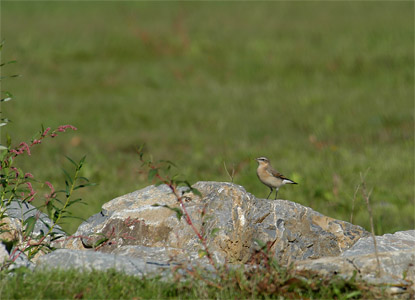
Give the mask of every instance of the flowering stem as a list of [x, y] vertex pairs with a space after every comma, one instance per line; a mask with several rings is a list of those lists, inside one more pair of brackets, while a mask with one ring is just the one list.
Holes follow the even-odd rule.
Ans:
[[38, 247], [37, 250], [41, 245], [45, 238], [51, 234], [53, 230], [59, 222], [65, 210], [68, 206], [70, 202], [73, 192], [75, 188], [76, 182], [79, 176], [79, 174], [81, 167], [79, 164], [76, 169], [75, 175], [69, 190], [66, 195], [66, 201], [62, 209], [60, 209], [57, 217], [48, 231], [35, 245], [39, 246]]
[[202, 243], [203, 246], [206, 253], [206, 255], [210, 263], [215, 269], [217, 271], [218, 271], [217, 267], [209, 251], [207, 244], [206, 238], [203, 237], [199, 231], [195, 226], [192, 221], [188, 212], [185, 206], [182, 198], [177, 192], [176, 186], [170, 181], [166, 180], [161, 177], [159, 173], [158, 174], [157, 172], [156, 177], [168, 186], [179, 203], [186, 220], [187, 223], [192, 229], [198, 238]]

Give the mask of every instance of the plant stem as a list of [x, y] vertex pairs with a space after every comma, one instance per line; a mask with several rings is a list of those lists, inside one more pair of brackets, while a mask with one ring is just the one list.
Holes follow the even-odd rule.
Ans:
[[379, 258], [377, 246], [377, 243], [374, 230], [373, 217], [372, 208], [371, 208], [369, 199], [372, 191], [371, 190], [368, 194], [367, 192], [366, 185], [363, 174], [360, 174], [362, 183], [361, 184], [362, 189], [362, 193], [367, 205], [367, 208], [369, 215], [371, 230], [371, 235], [373, 239], [374, 246], [377, 263], [378, 271], [378, 275], [381, 275], [382, 271], [382, 270]]
[[55, 227], [58, 223], [62, 216], [65, 210], [69, 203], [75, 187], [76, 182], [78, 178], [81, 167], [78, 165], [75, 173], [74, 178], [70, 187], [70, 189], [66, 196], [66, 201], [62, 209], [60, 210], [59, 211], [58, 216], [51, 226], [46, 234], [41, 238], [37, 244], [39, 250], [39, 246], [41, 246], [45, 238], [50, 235]]

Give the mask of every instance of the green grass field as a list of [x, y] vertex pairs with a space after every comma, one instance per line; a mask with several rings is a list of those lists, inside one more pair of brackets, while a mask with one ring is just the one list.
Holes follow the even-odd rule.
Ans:
[[[88, 160], [83, 174], [100, 185], [85, 190], [80, 194], [88, 205], [75, 207], [72, 214], [85, 218], [99, 211], [102, 203], [150, 184], [142, 173], [135, 147], [145, 144], [145, 150], [157, 160], [166, 159], [177, 163], [179, 172], [192, 182], [203, 180], [230, 181], [223, 164], [236, 171], [233, 181], [258, 197], [266, 197], [269, 190], [256, 179], [254, 157], [268, 156], [275, 168], [300, 184], [281, 188], [278, 197], [303, 204], [331, 217], [349, 221], [352, 211], [352, 199], [362, 173], [367, 172], [366, 183], [371, 194], [376, 235], [414, 228], [414, 6], [413, 2], [150, 2], [2, 2], [1, 6], [1, 39], [5, 40], [2, 61], [17, 60], [18, 63], [1, 68], [3, 75], [18, 74], [22, 77], [2, 81], [2, 89], [12, 92], [16, 99], [2, 105], [2, 115], [14, 121], [2, 129], [2, 137], [8, 132], [16, 143], [29, 140], [41, 127], [71, 124], [79, 129], [37, 146], [29, 158], [20, 161], [23, 168], [41, 180], [63, 185], [62, 167], [68, 168], [64, 154], [78, 160], [85, 154]], [[359, 191], [352, 222], [370, 229], [366, 205]], [[75, 231], [81, 220], [69, 220], [64, 227], [70, 233]]]
[[[219, 284], [220, 288], [207, 284], [204, 280], [188, 276], [184, 277], [177, 274], [166, 280], [162, 278], [153, 276], [145, 278], [130, 276], [111, 270], [103, 272], [94, 271], [90, 272], [86, 271], [82, 272], [73, 270], [52, 270], [50, 271], [22, 272], [9, 276], [0, 273], [0, 296], [4, 299], [301, 299], [383, 299], [388, 298], [384, 288], [380, 289], [373, 286], [363, 284], [355, 280], [346, 280], [336, 277], [329, 281], [318, 276], [310, 276], [307, 281], [301, 277], [273, 277], [272, 281], [268, 283], [267, 275], [258, 274], [249, 280], [243, 275], [242, 270], [238, 271], [227, 272], [226, 280], [216, 280], [207, 282]], [[272, 291], [272, 283], [278, 287], [276, 291]]]

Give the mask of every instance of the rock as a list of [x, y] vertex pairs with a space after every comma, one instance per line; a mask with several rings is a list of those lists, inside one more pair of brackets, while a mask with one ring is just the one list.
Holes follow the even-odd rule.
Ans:
[[[400, 251], [411, 250], [415, 251], [415, 230], [409, 230], [407, 231], [403, 231], [397, 232], [393, 234], [385, 234], [382, 236], [376, 236], [376, 240], [377, 248], [378, 253], [385, 252]], [[376, 253], [375, 252], [374, 242], [372, 236], [360, 238], [355, 245], [340, 255], [347, 257], [352, 256], [372, 253]]]
[[[0, 238], [3, 244], [14, 245], [10, 253], [20, 253], [20, 250], [24, 251], [29, 246], [27, 236], [26, 238], [22, 235], [23, 231], [22, 224], [30, 218], [35, 218], [34, 228], [30, 236], [31, 243], [35, 243], [43, 236], [48, 233], [50, 226], [52, 226], [52, 222], [47, 215], [41, 212], [32, 205], [26, 202], [22, 202], [21, 200], [12, 200], [6, 207], [6, 216], [1, 220], [2, 222]], [[66, 233], [57, 224], [53, 229], [50, 235], [44, 239], [44, 243], [53, 243], [51, 238], [61, 238], [66, 237]], [[29, 266], [30, 264], [26, 255], [18, 255], [15, 264], [19, 264], [19, 266], [25, 265]], [[35, 260], [45, 252], [39, 250], [33, 259]], [[14, 251], [16, 246], [19, 250]]]
[[[390, 284], [398, 286], [410, 286], [411, 290], [415, 290], [413, 283], [415, 280], [415, 230], [407, 230], [409, 231], [399, 232], [376, 237], [378, 250], [378, 256], [375, 254], [374, 245], [372, 237], [361, 238], [354, 246], [347, 250], [337, 257], [322, 258], [314, 260], [308, 260], [300, 261], [295, 263], [297, 269], [304, 269], [316, 271], [327, 275], [340, 274], [347, 278], [352, 277], [354, 272], [362, 279], [374, 284]], [[380, 273], [378, 267], [377, 258], [379, 258], [380, 266]]]
[[9, 253], [6, 248], [5, 244], [0, 243], [0, 269], [6, 269], [10, 271], [21, 267], [32, 269], [34, 268], [34, 263], [30, 262], [26, 254], [19, 250], [14, 251], [13, 250], [11, 256]]
[[[339, 255], [354, 245], [359, 238], [368, 236], [368, 232], [361, 227], [325, 216], [309, 208], [296, 203], [284, 200], [273, 200], [259, 199], [248, 193], [241, 186], [229, 183], [209, 182], [199, 182], [192, 187], [201, 191], [203, 198], [188, 192], [185, 196], [185, 206], [190, 215], [194, 225], [207, 239], [208, 247], [214, 258], [221, 262], [231, 262], [244, 263], [249, 260], [254, 250], [258, 248], [256, 241], [268, 243], [276, 259], [284, 265], [291, 261]], [[74, 249], [84, 249], [98, 246], [100, 251], [110, 253], [130, 253], [143, 250], [131, 250], [137, 246], [155, 249], [159, 252], [165, 252], [164, 258], [175, 255], [180, 259], [198, 258], [198, 250], [203, 249], [200, 241], [183, 216], [179, 221], [174, 210], [180, 206], [167, 185], [151, 186], [117, 198], [103, 205], [101, 212], [93, 216], [81, 225], [74, 235], [80, 236], [65, 246]], [[216, 237], [210, 234], [214, 228], [219, 228]], [[169, 206], [171, 209], [162, 206]]]
[[9, 258], [9, 254], [4, 244], [0, 243], [0, 266]]
[[[199, 182], [193, 186], [204, 195], [200, 197], [183, 189], [177, 191], [183, 194], [185, 207], [190, 216], [194, 226], [206, 239], [209, 251], [217, 262], [222, 263], [226, 261], [231, 265], [248, 263], [259, 244], [268, 246], [271, 254], [281, 263], [286, 265], [293, 262], [296, 269], [314, 271], [326, 275], [338, 274], [347, 278], [354, 276], [374, 284], [391, 284], [390, 294], [405, 293], [409, 287], [413, 294], [415, 277], [414, 263], [415, 229], [376, 237], [378, 254], [374, 253], [373, 240], [370, 234], [361, 227], [325, 216], [309, 208], [290, 201], [259, 199], [246, 192], [243, 187], [229, 183], [207, 182]], [[128, 274], [141, 275], [157, 272], [168, 272], [173, 264], [183, 262], [200, 263], [207, 271], [206, 257], [201, 261], [199, 257], [199, 250], [203, 250], [202, 244], [184, 216], [178, 218], [177, 209], [181, 207], [167, 185], [149, 187], [117, 198], [103, 205], [101, 212], [92, 216], [85, 222], [80, 225], [73, 239], [68, 239], [62, 246], [68, 248], [55, 251], [40, 258], [37, 268], [61, 267], [68, 268], [72, 267], [102, 270], [113, 268]], [[378, 259], [381, 267], [379, 274]]]
[[184, 251], [180, 249], [165, 247], [150, 247], [130, 245], [126, 245], [115, 249], [112, 252], [113, 254], [127, 256], [136, 258], [140, 258], [147, 262], [158, 262], [167, 264], [173, 261], [185, 261], [188, 257]]
[[9, 258], [13, 260], [13, 263], [8, 267], [8, 271], [9, 270], [17, 269], [21, 267], [31, 269], [29, 270], [33, 270], [35, 266], [35, 264], [31, 261], [30, 261], [25, 253], [19, 250], [11, 252], [14, 254]]
[[[41, 212], [35, 207], [29, 203], [18, 200], [14, 200], [6, 207], [6, 213], [12, 222], [11, 222], [14, 228], [21, 231], [21, 221], [26, 221], [29, 217], [34, 217], [37, 219], [34, 228], [32, 235], [35, 237], [46, 234], [49, 230], [50, 226], [52, 226], [52, 222], [46, 214]], [[55, 237], [63, 237], [67, 235], [58, 224], [52, 231]]]
[[51, 269], [55, 268], [64, 269], [98, 270], [103, 271], [113, 269], [127, 274], [140, 276], [149, 275], [153, 273], [159, 273], [166, 270], [170, 270], [170, 264], [166, 264], [155, 262], [147, 262], [142, 259], [125, 256], [111, 254], [92, 251], [85, 251], [66, 249], [59, 249], [55, 251], [43, 256], [38, 259], [36, 269]]

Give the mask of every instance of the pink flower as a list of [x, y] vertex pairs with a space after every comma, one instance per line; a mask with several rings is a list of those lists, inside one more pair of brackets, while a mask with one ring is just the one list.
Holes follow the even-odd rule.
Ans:
[[23, 151], [26, 151], [28, 155], [31, 155], [30, 148], [27, 144], [28, 143], [23, 142], [19, 144], [19, 148], [20, 147], [18, 150], [12, 149], [11, 152], [17, 154], [15, 155], [19, 155], [25, 152]]
[[[45, 195], [45, 198], [48, 199], [53, 198], [55, 195], [55, 191], [53, 186], [50, 182], [46, 181], [45, 184], [49, 187], [51, 191], [50, 193]], [[49, 202], [48, 200], [47, 202]]]
[[34, 178], [34, 176], [30, 173], [25, 173], [24, 178]]
[[36, 139], [34, 140], [33, 141], [31, 145], [32, 146], [38, 144], [39, 144], [43, 141]]
[[31, 198], [27, 201], [30, 202], [34, 200], [34, 197], [36, 193], [33, 188], [31, 183], [30, 182], [26, 182], [27, 185], [30, 191], [30, 194], [26, 197], [30, 198], [29, 197]]
[[30, 148], [27, 143], [23, 142], [20, 144], [21, 148], [22, 149], [26, 150], [26, 151], [29, 156], [31, 155]]
[[47, 134], [51, 129], [49, 126], [42, 134], [42, 137], [46, 136]]
[[16, 156], [22, 154], [23, 152], [23, 151], [19, 149], [19, 150], [12, 149], [11, 151], [10, 149], [10, 152], [16, 154]]
[[77, 128], [71, 125], [62, 125], [58, 127], [57, 131], [60, 132], [65, 132], [67, 128], [68, 129], [69, 128], [75, 131], [76, 129], [77, 131]]

